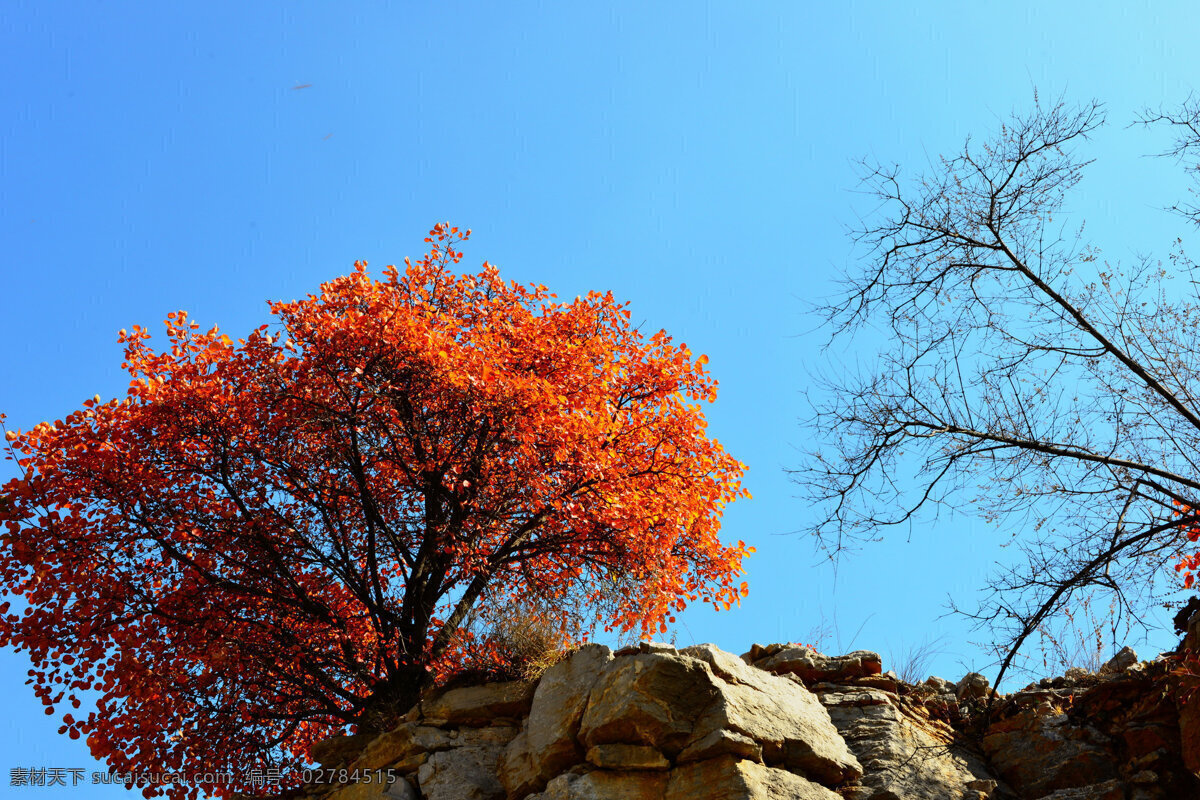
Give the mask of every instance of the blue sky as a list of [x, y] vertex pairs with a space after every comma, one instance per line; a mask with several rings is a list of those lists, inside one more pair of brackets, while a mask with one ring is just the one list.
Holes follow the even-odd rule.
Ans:
[[[740, 653], [752, 643], [803, 639], [824, 625], [826, 651], [866, 647], [891, 655], [944, 634], [930, 671], [951, 679], [989, 664], [978, 634], [944, 614], [947, 595], [969, 606], [1001, 552], [995, 532], [967, 515], [946, 515], [863, 551], [834, 571], [799, 532], [815, 520], [783, 469], [796, 466], [810, 434], [799, 425], [810, 370], [829, 367], [809, 304], [832, 293], [831, 279], [855, 257], [844, 230], [871, 206], [857, 193], [854, 160], [866, 156], [918, 168], [971, 133], [986, 137], [1010, 111], [1030, 108], [1033, 94], [1106, 102], [1111, 122], [1086, 151], [1098, 158], [1069, 204], [1112, 260], [1160, 252], [1187, 230], [1158, 209], [1180, 198], [1185, 185], [1169, 162], [1141, 157], [1166, 145], [1162, 136], [1124, 127], [1140, 108], [1183, 101], [1200, 66], [1193, 39], [1197, 14], [1188, 3], [823, 3], [357, 3], [98, 3], [9, 3], [0, 24], [0, 239], [3, 243], [0, 406], [14, 428], [64, 416], [90, 396], [124, 394], [116, 332], [137, 322], [158, 331], [167, 312], [185, 308], [197, 322], [237, 335], [268, 320], [266, 300], [299, 297], [365, 258], [375, 270], [423, 252], [422, 236], [438, 220], [474, 229], [463, 267], [490, 260], [511, 280], [543, 283], [564, 297], [610, 289], [651, 332], [661, 327], [709, 359], [721, 393], [707, 412], [711, 433], [750, 468], [746, 482], [753, 495], [725, 513], [724, 536], [759, 548], [749, 565], [750, 597], [735, 612], [687, 611], [676, 630], [679, 644], [708, 641]], [[0, 725], [4, 766], [97, 767], [81, 744], [62, 737], [24, 682], [25, 657], [2, 652], [0, 674], [9, 713]], [[1144, 657], [1174, 643], [1168, 635], [1139, 647]], [[118, 790], [87, 786], [71, 796], [121, 796]], [[870, 364], [873, 343], [866, 339], [850, 358]]]

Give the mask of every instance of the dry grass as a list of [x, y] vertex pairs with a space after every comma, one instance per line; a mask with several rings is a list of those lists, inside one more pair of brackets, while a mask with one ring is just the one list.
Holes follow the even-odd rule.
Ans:
[[891, 658], [892, 663], [888, 664], [888, 668], [894, 670], [901, 681], [911, 685], [918, 685], [930, 676], [930, 666], [935, 657], [944, 652], [945, 635], [941, 635], [931, 639], [927, 638], [919, 644], [909, 646], [901, 651], [893, 651]]
[[1097, 672], [1118, 649], [1129, 632], [1127, 623], [1123, 628], [1117, 620], [1114, 600], [1105, 613], [1097, 614], [1092, 605], [1092, 598], [1088, 596], [1083, 598], [1075, 608], [1067, 609], [1064, 613], [1065, 621], [1056, 630], [1045, 626], [1038, 629], [1042, 659], [1042, 667], [1048, 676], [1058, 674], [1072, 667], [1079, 667], [1093, 673]]
[[491, 610], [485, 618], [476, 618], [471, 625], [471, 632], [476, 644], [466, 651], [461, 665], [448, 680], [446, 686], [489, 681], [514, 680], [533, 680], [539, 678], [543, 672], [566, 656], [569, 651], [567, 630], [544, 608], [534, 602], [517, 602]]

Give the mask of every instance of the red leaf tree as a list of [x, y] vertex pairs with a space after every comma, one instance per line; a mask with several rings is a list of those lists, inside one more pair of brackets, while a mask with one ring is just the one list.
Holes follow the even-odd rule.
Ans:
[[349, 724], [374, 731], [457, 659], [468, 642], [467, 617], [532, 599], [558, 611], [564, 631], [579, 642], [594, 623], [652, 636], [691, 600], [730, 606], [746, 592], [740, 563], [751, 548], [719, 542], [722, 507], [747, 492], [739, 485], [745, 467], [707, 437], [700, 402], [715, 399], [716, 384], [696, 357], [661, 331], [647, 339], [630, 324], [630, 312], [608, 293], [561, 303], [543, 287], [505, 283], [487, 262], [475, 276], [452, 273], [469, 233], [441, 224], [430, 233], [428, 256], [374, 281], [363, 263], [302, 301], [270, 304], [277, 321], [234, 343], [215, 328], [204, 333], [181, 312], [167, 315], [168, 348], [158, 353], [140, 326], [120, 335], [132, 381], [125, 399], [89, 400], [65, 419], [6, 434], [22, 475], [4, 485], [6, 532], [0, 552], [0, 575], [26, 608], [3, 608], [0, 637], [32, 657], [31, 683], [51, 714], [66, 701], [79, 709], [81, 691], [99, 692], [97, 710], [82, 719], [66, 713], [62, 732], [86, 736], [94, 754], [119, 771], [231, 772], [234, 782], [148, 787], [149, 792], [249, 791], [238, 770], [305, 759], [313, 742]]

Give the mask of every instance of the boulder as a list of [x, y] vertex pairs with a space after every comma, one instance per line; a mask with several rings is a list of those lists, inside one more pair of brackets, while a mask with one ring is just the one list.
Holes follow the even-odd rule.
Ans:
[[942, 678], [935, 676], [931, 676], [924, 681], [923, 685], [929, 688], [939, 694], [955, 694], [956, 688], [955, 684]]
[[311, 755], [315, 762], [326, 768], [336, 768], [350, 763], [356, 759], [369, 742], [369, 737], [360, 734], [352, 735], [338, 734], [316, 743], [312, 746]]
[[617, 743], [647, 745], [658, 749], [672, 759], [680, 753], [691, 736], [698, 716], [717, 698], [717, 690], [712, 673], [704, 663], [696, 659], [661, 653], [648, 653], [620, 657], [608, 666], [590, 694], [579, 732], [580, 740], [587, 748], [600, 744]]
[[502, 750], [497, 746], [473, 746], [456, 748], [432, 753], [416, 772], [421, 799], [426, 800], [500, 800], [505, 797], [505, 790], [498, 778], [497, 764]]
[[569, 773], [558, 776], [548, 783], [544, 792], [531, 797], [527, 800], [663, 800], [668, 780], [666, 772], [648, 772], [644, 771], [630, 772], [599, 770], [582, 774]]
[[988, 696], [990, 689], [990, 682], [982, 673], [970, 672], [955, 685], [955, 694], [959, 702], [982, 699]]
[[453, 689], [439, 694], [421, 704], [421, 717], [432, 724], [469, 725], [486, 725], [498, 719], [519, 719], [528, 715], [536, 684], [532, 681], [508, 681]]
[[[882, 664], [880, 656], [872, 651], [860, 650], [841, 656], [832, 657], [823, 655], [810, 647], [802, 645], [785, 647], [753, 662], [755, 667], [778, 674], [788, 673], [797, 675], [805, 684], [820, 682], [838, 682], [882, 673]], [[772, 652], [770, 646], [762, 652]], [[751, 654], [755, 652], [752, 647]]]
[[588, 762], [600, 768], [618, 770], [665, 770], [670, 768], [670, 762], [656, 749], [642, 745], [614, 744], [602, 744], [591, 747], [586, 756]]
[[762, 746], [749, 737], [739, 733], [722, 729], [714, 731], [688, 744], [678, 757], [676, 763], [681, 764], [697, 761], [712, 759], [722, 755], [732, 755], [740, 759], [745, 758], [763, 764]]
[[1124, 672], [1134, 665], [1138, 663], [1138, 658], [1136, 653], [1130, 646], [1125, 646], [1111, 659], [1102, 666], [1100, 672], [1104, 674], [1119, 673]]
[[413, 771], [426, 760], [425, 755], [429, 752], [448, 748], [452, 745], [449, 732], [440, 728], [413, 723], [404, 723], [396, 728], [375, 738], [353, 764], [354, 768], [362, 770], [373, 770], [391, 766], [402, 771]]
[[838, 794], [791, 772], [766, 766], [750, 760], [741, 760], [729, 755], [680, 766], [671, 772], [663, 800], [784, 800], [843, 800]]
[[499, 767], [500, 777], [510, 799], [543, 789], [549, 780], [573, 765], [583, 761], [584, 750], [576, 740], [591, 690], [605, 668], [614, 659], [611, 650], [601, 645], [591, 644], [578, 649], [568, 658], [550, 667], [542, 676], [534, 692], [528, 717], [520, 734], [508, 745]]
[[698, 744], [717, 731], [729, 731], [740, 734], [761, 745], [764, 763], [799, 772], [824, 785], [836, 786], [862, 776], [861, 767], [831, 722], [828, 713], [814, 694], [798, 683], [748, 666], [741, 660], [710, 644], [685, 648], [680, 654], [704, 662], [711, 672], [716, 696], [697, 720], [687, 745]]
[[978, 757], [956, 743], [953, 729], [948, 725], [931, 719], [923, 706], [902, 705], [895, 696], [879, 690], [844, 689], [819, 695], [828, 708], [831, 719], [859, 761], [865, 773], [860, 782], [867, 791], [861, 795], [872, 800], [960, 800], [964, 798], [990, 797], [996, 785], [990, 772]]

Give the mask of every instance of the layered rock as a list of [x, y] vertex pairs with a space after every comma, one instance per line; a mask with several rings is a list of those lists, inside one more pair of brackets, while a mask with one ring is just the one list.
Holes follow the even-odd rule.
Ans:
[[350, 775], [377, 774], [387, 779], [348, 785], [312, 783], [300, 795], [329, 800], [766, 800], [789, 798], [821, 800], [1162, 800], [1200, 797], [1200, 691], [1190, 696], [1169, 661], [1141, 663], [1125, 650], [1096, 675], [1077, 670], [996, 701], [989, 718], [981, 714], [991, 693], [985, 677], [972, 673], [954, 684], [935, 677], [915, 687], [884, 671], [879, 655], [865, 650], [831, 658], [799, 644], [757, 645], [740, 659], [709, 644], [677, 650], [669, 645], [647, 643], [615, 653], [600, 645], [581, 647], [534, 682], [499, 683], [449, 690], [427, 697], [393, 730], [377, 738], [336, 737], [313, 748], [315, 758]]
[[[833, 723], [865, 770], [857, 785], [846, 787], [842, 796], [859, 800], [906, 800], [911, 797], [932, 800], [980, 800], [1010, 796], [983, 763], [948, 723], [934, 719], [920, 698], [910, 701], [911, 687], [903, 698], [900, 693], [901, 685], [893, 674], [883, 674], [879, 654], [860, 650], [843, 657], [827, 657], [810, 648], [781, 648], [776, 645], [751, 651], [743, 657], [759, 668], [790, 673], [805, 678], [828, 711]], [[955, 687], [942, 680], [933, 693], [943, 695], [942, 703], [956, 702]], [[973, 685], [977, 682], [966, 679], [960, 685]]]
[[983, 749], [994, 770], [1023, 797], [1057, 800], [1112, 797], [1133, 800], [1169, 800], [1200, 796], [1200, 750], [1185, 741], [1192, 731], [1190, 717], [1200, 705], [1200, 694], [1186, 699], [1178, 690], [1178, 677], [1171, 674], [1171, 661], [1140, 663], [1121, 654], [1096, 675], [1082, 671], [1031, 686], [1004, 699], [982, 739]]

